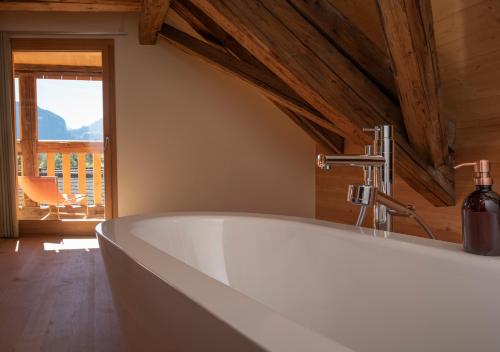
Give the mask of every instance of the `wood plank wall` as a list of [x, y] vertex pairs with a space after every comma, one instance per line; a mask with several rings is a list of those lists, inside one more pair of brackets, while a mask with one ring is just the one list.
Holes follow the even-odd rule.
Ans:
[[[491, 159], [494, 179], [500, 179], [500, 2], [496, 0], [432, 0], [434, 25], [441, 79], [442, 112], [456, 123], [455, 142], [455, 157], [456, 163], [485, 159]], [[402, 201], [414, 204], [419, 212], [435, 231], [441, 240], [461, 242], [461, 221], [460, 210], [462, 201], [473, 189], [471, 169], [461, 169], [456, 174], [456, 185], [457, 203], [456, 207], [438, 208], [433, 206], [415, 192], [398, 177], [395, 181], [395, 196]], [[348, 184], [362, 182], [362, 174], [360, 170], [340, 167], [331, 172], [316, 171], [316, 216], [321, 219], [353, 224], [357, 215], [358, 207], [351, 206], [345, 201]], [[377, 15], [375, 0], [330, 0], [381, 48], [384, 48], [383, 36]], [[395, 231], [419, 235], [423, 235], [421, 230], [411, 220], [397, 218], [395, 222]], [[346, 146], [346, 153], [360, 153], [363, 149], [348, 142]], [[495, 189], [500, 192], [500, 184]]]

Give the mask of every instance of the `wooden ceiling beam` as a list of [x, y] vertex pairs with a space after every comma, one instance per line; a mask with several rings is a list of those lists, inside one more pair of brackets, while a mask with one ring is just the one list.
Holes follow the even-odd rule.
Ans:
[[[205, 14], [188, 0], [177, 0], [172, 3], [172, 9], [188, 23], [190, 24], [192, 28], [206, 40], [236, 57], [260, 70], [261, 74], [280, 82], [284, 86], [286, 85], [250, 53]], [[298, 109], [290, 109], [277, 102], [270, 99], [276, 106], [309, 136], [328, 151], [335, 153], [344, 153], [344, 139], [343, 137], [327, 128], [323, 127], [312, 121], [306, 116], [297, 113]], [[329, 120], [321, 116], [323, 124]], [[316, 111], [314, 111], [316, 115], [321, 115]], [[297, 95], [294, 99], [300, 99]], [[302, 102], [303, 106], [308, 103]], [[292, 92], [290, 88], [287, 89]]]
[[347, 18], [328, 0], [287, 0], [298, 12], [333, 44], [340, 51], [353, 62], [356, 64], [359, 69], [373, 81], [377, 82], [380, 88], [395, 101], [397, 101], [397, 93], [390, 61], [387, 52], [382, 50]]
[[151, 45], [156, 43], [158, 34], [165, 19], [170, 5], [171, 0], [144, 0], [141, 15], [139, 21], [139, 42], [143, 45]]
[[373, 137], [360, 129], [388, 123], [395, 126], [396, 158], [396, 171], [415, 189], [435, 205], [440, 206], [454, 204], [454, 192], [452, 183], [441, 172], [424, 161], [413, 148], [409, 146], [406, 137], [400, 109], [347, 58], [341, 53], [319, 32], [313, 27], [285, 0], [193, 0], [192, 2], [215, 21], [227, 32], [313, 107], [333, 122], [344, 134], [357, 143], [370, 144]]
[[0, 2], [0, 11], [20, 11], [43, 12], [132, 12], [130, 13], [139, 12], [142, 10], [142, 3], [139, 1], [118, 1], [95, 1], [91, 0], [75, 1], [13, 1], [5, 0]]
[[303, 101], [300, 97], [281, 81], [262, 73], [259, 69], [220, 50], [171, 26], [164, 24], [160, 32], [161, 36], [166, 39], [172, 44], [187, 53], [197, 57], [217, 68], [236, 77], [245, 81], [258, 89], [267, 97], [300, 115], [305, 117], [320, 126], [330, 131], [337, 133], [341, 131], [332, 122], [326, 119], [307, 103]]
[[422, 156], [436, 167], [446, 167], [448, 159], [447, 125], [440, 111], [439, 94], [439, 75], [430, 0], [377, 0], [380, 15], [398, 89], [400, 102], [409, 141], [412, 147]]
[[189, 0], [175, 0], [172, 4], [172, 9], [181, 17], [202, 37], [207, 41], [232, 54], [242, 60], [257, 67], [262, 71], [274, 77], [274, 75], [270, 70], [259, 61], [247, 50], [236, 41], [233, 37], [228, 34], [215, 22], [198, 8], [192, 4]]

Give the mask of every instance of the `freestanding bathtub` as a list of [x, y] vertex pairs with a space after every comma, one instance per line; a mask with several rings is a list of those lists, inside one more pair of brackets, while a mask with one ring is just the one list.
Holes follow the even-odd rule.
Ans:
[[267, 215], [218, 213], [212, 214], [185, 213], [127, 217], [105, 222], [96, 229], [127, 346], [132, 351], [369, 351], [441, 351], [496, 351], [500, 351], [500, 258], [476, 256], [464, 253], [459, 245], [314, 220]]

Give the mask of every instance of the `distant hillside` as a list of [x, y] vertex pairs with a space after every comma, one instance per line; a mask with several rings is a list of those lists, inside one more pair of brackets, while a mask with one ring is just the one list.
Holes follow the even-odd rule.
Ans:
[[[40, 140], [102, 140], [103, 136], [102, 132], [103, 126], [103, 120], [101, 119], [87, 126], [76, 129], [69, 129], [66, 125], [65, 120], [60, 116], [48, 110], [38, 107], [38, 130]], [[16, 101], [16, 113], [17, 119], [16, 123], [19, 127], [19, 103]], [[17, 138], [19, 138], [19, 131], [17, 131]]]

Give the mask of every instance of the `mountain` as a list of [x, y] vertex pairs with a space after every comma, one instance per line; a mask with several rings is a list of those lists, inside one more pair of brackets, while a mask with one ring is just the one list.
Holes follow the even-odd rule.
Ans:
[[[103, 119], [98, 120], [87, 126], [83, 126], [77, 129], [69, 129], [66, 125], [64, 118], [48, 110], [37, 107], [38, 115], [38, 132], [39, 140], [103, 140]], [[16, 101], [16, 126], [19, 126], [19, 103]], [[19, 129], [16, 129], [17, 138], [19, 139]]]
[[70, 140], [103, 140], [103, 121], [104, 120], [100, 119], [87, 126], [84, 126], [78, 129], [69, 130], [70, 136], [71, 136]]

